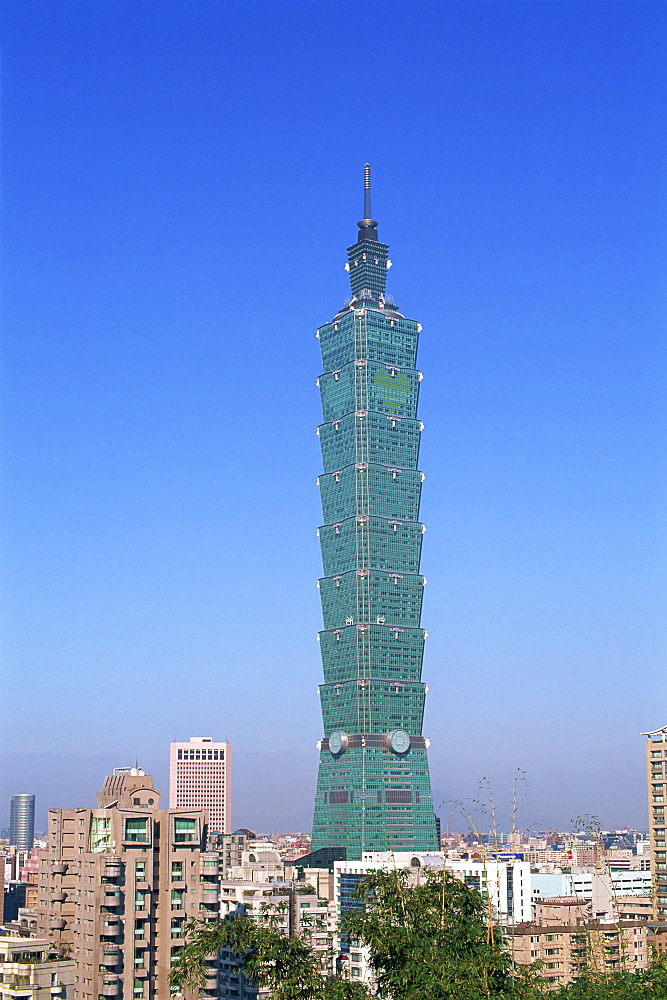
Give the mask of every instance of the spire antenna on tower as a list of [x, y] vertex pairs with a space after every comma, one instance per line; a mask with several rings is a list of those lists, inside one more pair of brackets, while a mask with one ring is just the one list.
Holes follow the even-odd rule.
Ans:
[[369, 240], [374, 242], [378, 242], [377, 227], [378, 223], [372, 218], [371, 199], [371, 183], [370, 164], [366, 163], [364, 166], [364, 217], [358, 224], [360, 231], [359, 240]]
[[364, 220], [368, 220], [372, 219], [371, 200], [371, 181], [370, 164], [366, 163], [364, 167]]

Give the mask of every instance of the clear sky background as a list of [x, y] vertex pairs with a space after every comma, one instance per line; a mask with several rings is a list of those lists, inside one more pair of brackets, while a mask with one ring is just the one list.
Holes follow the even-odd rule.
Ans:
[[666, 724], [665, 220], [667, 7], [664, 3], [440, 3], [6, 2], [2, 8], [3, 481], [4, 653], [0, 824], [12, 793], [36, 792], [40, 826], [48, 806], [91, 805], [106, 773], [137, 760], [166, 792], [169, 741], [205, 734], [234, 742], [234, 823], [263, 830], [310, 829], [321, 723], [318, 698], [319, 552], [317, 326], [331, 318], [350, 291], [343, 264], [361, 214], [362, 163], [372, 162], [374, 212], [394, 263], [388, 286], [402, 311], [424, 324], [420, 348], [423, 493], [427, 708], [425, 725], [437, 802], [475, 798], [486, 781], [506, 828], [513, 776], [518, 773], [518, 824], [568, 828], [573, 817], [594, 812], [605, 826], [646, 824], [642, 732]]

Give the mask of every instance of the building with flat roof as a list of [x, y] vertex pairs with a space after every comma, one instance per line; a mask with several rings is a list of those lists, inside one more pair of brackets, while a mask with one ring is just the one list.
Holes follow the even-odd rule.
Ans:
[[427, 742], [421, 733], [426, 689], [421, 677], [425, 634], [420, 621], [425, 578], [419, 572], [424, 525], [418, 520], [423, 474], [417, 469], [422, 425], [416, 413], [421, 375], [415, 366], [421, 324], [402, 315], [385, 289], [389, 246], [378, 241], [377, 222], [371, 217], [370, 168], [366, 164], [364, 178], [364, 211], [356, 243], [347, 250], [352, 296], [332, 319], [318, 330], [324, 373], [318, 378], [324, 419], [318, 430], [324, 467], [319, 482], [324, 522], [319, 529], [324, 575], [319, 581], [324, 627], [319, 636], [324, 678], [319, 690], [323, 720], [311, 853], [340, 848], [351, 861], [370, 851], [422, 851], [439, 849], [427, 757]]
[[227, 741], [215, 742], [209, 737], [191, 737], [188, 743], [174, 741], [170, 745], [169, 788], [169, 808], [194, 808], [207, 809], [209, 814], [209, 825], [211, 833], [230, 834], [232, 830], [231, 822], [232, 770], [232, 745]]
[[5, 928], [0, 928], [0, 1000], [39, 1000], [48, 997], [64, 1000], [75, 1000], [74, 984], [75, 974], [75, 965], [74, 961], [57, 952], [47, 938], [26, 937], [4, 932]]
[[[532, 911], [530, 899], [530, 865], [518, 859], [477, 861], [459, 861], [446, 858], [444, 852], [368, 852], [359, 860], [336, 860], [333, 864], [332, 893], [332, 914], [338, 923], [347, 911], [360, 908], [363, 904], [354, 896], [357, 888], [370, 872], [380, 870], [409, 869], [411, 884], [418, 885], [424, 883], [430, 873], [445, 870], [479, 891], [483, 898], [490, 902], [494, 920], [520, 923], [531, 919]], [[336, 942], [339, 960], [347, 970], [351, 978], [372, 986], [374, 979], [367, 948], [339, 933]]]
[[586, 972], [601, 974], [624, 971], [634, 972], [647, 968], [650, 960], [649, 936], [651, 929], [646, 919], [618, 919], [608, 920], [592, 919], [591, 906], [575, 896], [544, 900], [535, 906], [535, 920], [505, 927], [508, 950], [516, 962], [527, 965], [540, 961], [535, 973], [551, 987], [566, 985]]

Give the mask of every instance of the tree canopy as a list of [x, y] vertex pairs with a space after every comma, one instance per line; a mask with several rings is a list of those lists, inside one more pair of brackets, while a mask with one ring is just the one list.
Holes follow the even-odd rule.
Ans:
[[208, 960], [220, 950], [227, 949], [238, 958], [238, 968], [252, 982], [271, 991], [274, 1000], [364, 1000], [371, 995], [363, 985], [351, 982], [343, 975], [327, 976], [326, 961], [327, 955], [313, 950], [308, 930], [289, 937], [276, 925], [267, 909], [265, 921], [260, 922], [248, 916], [233, 914], [221, 920], [209, 922], [192, 922], [186, 926], [187, 943], [175, 959], [170, 978], [172, 992], [203, 986]]
[[344, 919], [344, 930], [369, 948], [371, 965], [375, 973], [378, 997], [405, 1000], [476, 1000], [483, 997], [524, 998], [533, 992], [534, 977], [530, 971], [516, 965], [503, 946], [502, 934], [491, 918], [481, 894], [447, 871], [429, 872], [420, 886], [411, 884], [411, 873], [406, 870], [372, 872], [360, 885], [356, 895], [364, 904], [362, 909], [349, 912]]

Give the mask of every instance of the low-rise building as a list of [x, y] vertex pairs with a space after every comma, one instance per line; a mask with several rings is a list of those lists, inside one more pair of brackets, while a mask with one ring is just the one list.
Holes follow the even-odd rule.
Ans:
[[41, 1000], [52, 998], [60, 1000], [74, 1000], [75, 963], [54, 950], [47, 938], [29, 938], [12, 934], [1, 934], [4, 929], [0, 927], [0, 1000]]
[[531, 872], [531, 891], [533, 903], [541, 899], [564, 896], [575, 896], [580, 899], [592, 900], [595, 883], [608, 880], [612, 896], [640, 896], [648, 898], [652, 897], [652, 881], [650, 872], [637, 870], [607, 872], [601, 868], [573, 870], [569, 872], [552, 871]]
[[649, 938], [650, 928], [646, 919], [626, 920], [603, 920], [591, 919], [591, 905], [577, 896], [544, 900], [535, 906], [535, 919], [528, 922], [505, 926], [508, 948], [517, 963], [527, 965], [539, 961], [538, 975], [555, 987], [571, 982], [585, 972], [626, 971], [632, 972], [647, 968], [650, 960]]

